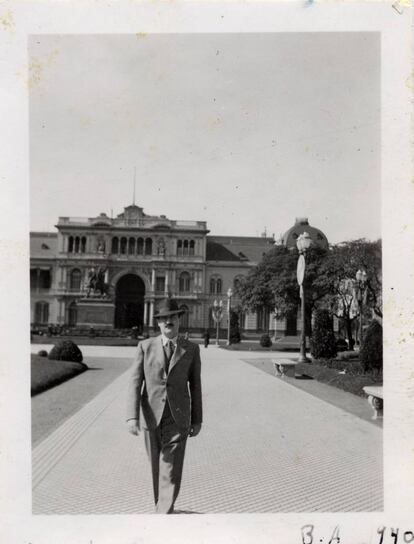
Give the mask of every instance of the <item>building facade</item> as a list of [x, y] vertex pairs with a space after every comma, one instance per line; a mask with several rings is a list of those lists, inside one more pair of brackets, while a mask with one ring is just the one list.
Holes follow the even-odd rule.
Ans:
[[[31, 321], [34, 326], [56, 324], [68, 327], [106, 329], [125, 329], [137, 327], [140, 333], [155, 327], [154, 313], [157, 300], [167, 296], [173, 297], [185, 312], [181, 325], [182, 329], [197, 332], [215, 328], [212, 312], [214, 301], [222, 301], [224, 310], [220, 327], [226, 329], [228, 324], [227, 291], [260, 262], [264, 254], [272, 248], [275, 242], [273, 237], [210, 236], [205, 221], [185, 221], [171, 220], [164, 216], [152, 216], [145, 214], [142, 207], [130, 205], [114, 219], [103, 213], [93, 218], [59, 217], [55, 233], [32, 232], [30, 236], [31, 246], [30, 284], [31, 288]], [[238, 311], [240, 328], [246, 333], [271, 332], [277, 327], [281, 334], [286, 333], [286, 320], [275, 322], [267, 310], [249, 314], [242, 312], [236, 296], [231, 299], [232, 309]], [[286, 232], [286, 245], [291, 244], [300, 232], [313, 230], [311, 236], [320, 242], [327, 243], [326, 237], [303, 220], [297, 220], [295, 227]], [[100, 275], [102, 281], [102, 291], [99, 295], [91, 289], [91, 280]]]
[[[136, 326], [141, 331], [154, 325], [154, 309], [158, 299], [168, 296], [175, 298], [180, 307], [186, 310], [181, 327], [191, 330], [204, 330], [212, 325], [211, 307], [215, 299], [223, 299], [226, 307], [227, 291], [239, 277], [245, 275], [274, 244], [273, 237], [209, 237], [206, 222], [169, 220], [166, 216], [148, 216], [139, 206], [130, 205], [114, 219], [103, 213], [93, 218], [60, 217], [56, 226], [57, 233], [31, 233], [31, 320], [34, 325], [58, 324], [70, 327], [129, 328]], [[90, 278], [98, 272], [104, 276], [106, 293], [98, 298], [89, 290]], [[257, 322], [251, 316], [243, 318], [247, 327], [257, 328]], [[226, 326], [227, 315], [224, 311], [222, 327]]]

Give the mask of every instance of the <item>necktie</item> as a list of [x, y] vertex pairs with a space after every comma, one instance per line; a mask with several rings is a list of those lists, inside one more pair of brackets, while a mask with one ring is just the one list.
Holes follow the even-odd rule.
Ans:
[[173, 355], [174, 349], [174, 345], [172, 341], [168, 341], [166, 345], [165, 351], [166, 355], [166, 369], [167, 373], [169, 369], [169, 364]]

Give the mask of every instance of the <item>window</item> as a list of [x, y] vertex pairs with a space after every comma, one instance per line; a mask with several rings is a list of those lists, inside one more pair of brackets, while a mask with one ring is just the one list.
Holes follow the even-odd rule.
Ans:
[[156, 292], [162, 292], [162, 294], [165, 290], [165, 277], [163, 276], [158, 276], [160, 277], [156, 277], [155, 288]]
[[112, 240], [112, 245], [111, 252], [114, 254], [118, 254], [119, 248], [119, 241], [117, 237], [114, 237]]
[[183, 254], [183, 244], [182, 240], [178, 240], [177, 243], [177, 256], [182, 256]]
[[138, 238], [137, 243], [137, 254], [139, 255], [143, 255], [144, 251], [144, 240], [142, 238]]
[[216, 278], [214, 277], [210, 279], [210, 294], [222, 294], [222, 282], [221, 278]]
[[30, 269], [30, 289], [35, 289], [37, 286], [37, 270], [35, 269]]
[[86, 251], [86, 238], [84, 235], [81, 239], [81, 253], [85, 253]]
[[188, 240], [184, 240], [183, 247], [183, 255], [186, 256], [189, 254], [189, 244]]
[[222, 292], [222, 281], [219, 277], [216, 281], [216, 294], [221, 294]]
[[72, 302], [69, 306], [68, 311], [68, 325], [72, 327], [76, 326], [77, 322], [77, 307], [76, 302]]
[[185, 305], [181, 305], [180, 308], [180, 310], [184, 310], [184, 312], [180, 317], [180, 327], [184, 329], [187, 329], [189, 326], [189, 310], [187, 306]]
[[128, 249], [128, 254], [133, 255], [135, 252], [135, 239], [133, 238], [129, 238]]
[[48, 323], [49, 315], [49, 306], [48, 302], [40, 301], [35, 304], [35, 323], [42, 324], [46, 324]]
[[51, 285], [51, 270], [30, 269], [30, 289], [50, 289]]
[[151, 238], [147, 238], [145, 241], [145, 255], [152, 255], [152, 240]]
[[72, 290], [79, 291], [81, 286], [81, 271], [78, 269], [74, 269], [71, 271], [70, 278], [70, 289]]
[[40, 273], [39, 281], [40, 283], [39, 287], [42, 289], [49, 289], [51, 286], [51, 277], [50, 270], [41, 270]]
[[68, 252], [71, 253], [74, 251], [74, 240], [73, 236], [70, 236], [68, 242]]
[[268, 331], [269, 327], [269, 311], [266, 307], [262, 307], [257, 310], [257, 327], [256, 327], [258, 331]]
[[243, 282], [243, 277], [241, 276], [234, 278], [233, 285], [234, 291], [238, 292], [237, 291], [241, 286]]
[[127, 243], [127, 239], [124, 237], [122, 237], [120, 241], [120, 253], [122, 254], [126, 254]]
[[191, 240], [189, 246], [189, 254], [190, 256], [194, 256], [195, 252], [195, 244], [194, 240]]
[[179, 292], [182, 293], [189, 293], [190, 291], [190, 274], [187, 272], [183, 272], [180, 274], [179, 281]]
[[80, 245], [80, 239], [77, 235], [77, 237], [75, 237], [75, 245], [74, 249], [75, 253], [79, 253]]

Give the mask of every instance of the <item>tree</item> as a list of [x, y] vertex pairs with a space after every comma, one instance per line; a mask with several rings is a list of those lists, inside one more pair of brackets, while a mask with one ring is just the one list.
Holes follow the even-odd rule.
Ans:
[[[298, 256], [298, 251], [294, 249], [289, 249], [284, 246], [280, 245], [273, 248], [263, 256], [262, 261], [236, 286], [236, 292], [244, 309], [255, 311], [262, 307], [274, 312], [276, 308], [278, 317], [285, 317], [292, 312], [296, 312], [300, 302], [299, 288], [296, 275]], [[305, 290], [307, 313], [310, 315], [314, 307], [326, 294], [315, 281], [326, 254], [325, 250], [316, 246], [310, 248], [306, 254]]]
[[361, 363], [364, 369], [364, 372], [368, 372], [373, 370], [379, 373], [382, 373], [383, 357], [383, 333], [381, 324], [375, 319], [370, 323], [363, 340], [362, 347], [360, 355]]
[[354, 342], [352, 333], [353, 323], [359, 316], [359, 308], [356, 293], [356, 283], [355, 276], [358, 269], [365, 270], [367, 274], [367, 278], [364, 305], [365, 311], [373, 311], [377, 316], [382, 316], [381, 302], [382, 298], [381, 251], [381, 241], [371, 242], [362, 239], [346, 242], [332, 246], [320, 268], [315, 280], [318, 290], [326, 293], [323, 301], [337, 318], [343, 322], [347, 333], [349, 348], [353, 349]]
[[[355, 290], [355, 276], [358, 269], [365, 270], [367, 274], [366, 295], [364, 302], [365, 311], [373, 311], [379, 320], [382, 315], [381, 300], [382, 283], [381, 270], [381, 241], [371, 242], [361, 239], [333, 245], [328, 251], [312, 245], [306, 254], [306, 271], [304, 279], [306, 312], [309, 321], [313, 310], [319, 307], [326, 307], [339, 319], [343, 322], [347, 331], [348, 340], [351, 350], [353, 345], [352, 329], [354, 320], [360, 316]], [[300, 302], [299, 291], [296, 274], [298, 251], [278, 244], [265, 254], [262, 260], [236, 287], [236, 293], [244, 310], [256, 311], [263, 306], [272, 312], [277, 311], [277, 316], [283, 318], [292, 312], [296, 312]]]

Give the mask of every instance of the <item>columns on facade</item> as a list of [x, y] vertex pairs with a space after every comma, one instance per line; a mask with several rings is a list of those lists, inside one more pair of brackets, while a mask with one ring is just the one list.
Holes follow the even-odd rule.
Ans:
[[63, 282], [62, 286], [64, 289], [68, 289], [70, 287], [67, 284], [67, 268], [65, 267], [62, 268]]
[[151, 291], [154, 292], [155, 292], [155, 268], [152, 269], [151, 278]]
[[[109, 234], [108, 233], [105, 237], [105, 254], [108, 255], [111, 253], [112, 236]], [[136, 251], [136, 244], [135, 246], [135, 253]]]
[[87, 236], [86, 249], [86, 253], [92, 253], [92, 238], [91, 236]]
[[198, 270], [195, 270], [194, 273], [193, 291], [195, 293], [197, 293], [198, 289], [198, 284], [199, 280], [198, 276], [199, 274]]
[[153, 326], [154, 314], [154, 302], [152, 299], [150, 302], [150, 317], [149, 326], [151, 327]]
[[58, 289], [62, 289], [64, 286], [64, 269], [61, 265], [59, 268], [59, 275], [57, 287]]
[[176, 270], [172, 270], [171, 273], [171, 278], [172, 292], [174, 293], [176, 290]]
[[148, 304], [145, 300], [144, 305], [144, 325], [145, 327], [148, 323]]
[[58, 238], [57, 236], [58, 244], [58, 253], [62, 253], [64, 251], [65, 239], [64, 235], [58, 233]]
[[58, 322], [59, 324], [63, 324], [64, 323], [63, 312], [63, 302], [62, 298], [59, 298], [58, 301]]
[[165, 296], [168, 296], [169, 288], [169, 270], [166, 270], [165, 273]]
[[206, 281], [207, 273], [207, 269], [205, 265], [204, 265], [201, 273], [202, 275], [202, 292], [205, 294], [207, 294], [207, 279]]

